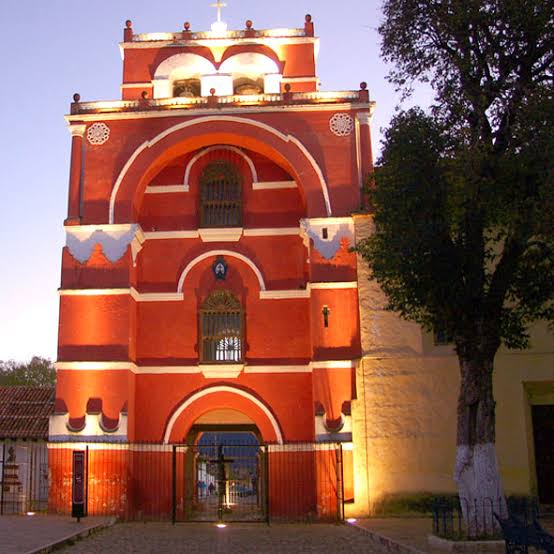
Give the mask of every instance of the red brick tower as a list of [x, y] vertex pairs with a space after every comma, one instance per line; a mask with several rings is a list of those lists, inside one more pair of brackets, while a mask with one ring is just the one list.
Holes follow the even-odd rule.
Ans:
[[[112, 469], [132, 479], [141, 453], [137, 443], [157, 443], [160, 457], [174, 444], [190, 443], [194, 426], [205, 420], [224, 429], [248, 420], [274, 456], [302, 456], [290, 443], [320, 444], [331, 441], [343, 443], [346, 496], [351, 495], [352, 426], [349, 403], [356, 395], [354, 370], [360, 351], [356, 258], [349, 250], [355, 243], [352, 213], [360, 209], [362, 181], [371, 169], [370, 104], [365, 82], [357, 92], [320, 92], [316, 68], [318, 42], [310, 15], [301, 29], [256, 30], [248, 20], [244, 30], [228, 32], [220, 22], [207, 32], [194, 32], [188, 23], [177, 33], [135, 34], [129, 20], [124, 31], [122, 101], [82, 102], [77, 94], [67, 119], [72, 138], [68, 217], [65, 222], [67, 242], [63, 251], [57, 377], [57, 407], [50, 428], [53, 497], [51, 509], [68, 510], [67, 454], [88, 443], [95, 453], [129, 450]], [[112, 498], [107, 504], [115, 514], [141, 509], [141, 495], [126, 488], [125, 500]], [[272, 510], [284, 509], [274, 497]]]

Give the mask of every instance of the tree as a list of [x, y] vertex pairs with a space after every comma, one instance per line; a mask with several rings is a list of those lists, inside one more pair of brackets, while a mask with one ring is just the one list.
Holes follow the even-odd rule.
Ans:
[[461, 374], [458, 408], [456, 467], [454, 471], [469, 531], [477, 534], [473, 506], [483, 506], [487, 499], [503, 498], [495, 450], [495, 408], [492, 381], [495, 354], [502, 343], [513, 349], [529, 346], [528, 326], [535, 320], [554, 321], [554, 235], [553, 150], [554, 106], [552, 89], [554, 60], [554, 13], [552, 0], [385, 0], [381, 30], [383, 58], [395, 65], [389, 77], [406, 95], [416, 80], [429, 82], [435, 91], [435, 102], [429, 115], [415, 109], [397, 114], [386, 132], [383, 151], [370, 184], [376, 233], [357, 246], [389, 300], [389, 308], [429, 330], [440, 327], [453, 337]]
[[4, 362], [0, 360], [0, 385], [7, 386], [25, 385], [45, 387], [55, 385], [55, 369], [50, 359], [34, 356], [29, 363], [16, 362], [12, 360]]

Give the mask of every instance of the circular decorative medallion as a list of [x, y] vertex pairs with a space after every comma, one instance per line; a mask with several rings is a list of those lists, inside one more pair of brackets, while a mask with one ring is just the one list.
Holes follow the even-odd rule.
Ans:
[[331, 132], [337, 136], [347, 136], [351, 134], [354, 128], [354, 122], [353, 118], [349, 115], [345, 113], [335, 113], [330, 119], [329, 124]]
[[94, 123], [88, 128], [87, 133], [87, 138], [90, 144], [95, 145], [101, 145], [105, 143], [109, 138], [110, 134], [110, 130], [108, 126], [104, 123]]

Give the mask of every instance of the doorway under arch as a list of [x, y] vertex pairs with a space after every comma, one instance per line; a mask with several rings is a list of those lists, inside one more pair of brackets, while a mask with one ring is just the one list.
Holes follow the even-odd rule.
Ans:
[[268, 521], [268, 482], [267, 445], [263, 444], [261, 434], [255, 423], [245, 414], [236, 410], [226, 408], [211, 410], [200, 416], [192, 426], [184, 439], [183, 453], [184, 519], [188, 521]]

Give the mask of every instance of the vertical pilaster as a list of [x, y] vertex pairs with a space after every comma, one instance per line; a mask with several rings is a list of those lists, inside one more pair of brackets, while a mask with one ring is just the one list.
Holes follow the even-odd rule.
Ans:
[[69, 126], [69, 130], [72, 136], [71, 161], [69, 182], [68, 205], [68, 215], [64, 225], [76, 225], [80, 224], [81, 181], [82, 160], [83, 150], [83, 139], [86, 128], [86, 124], [73, 124]]

